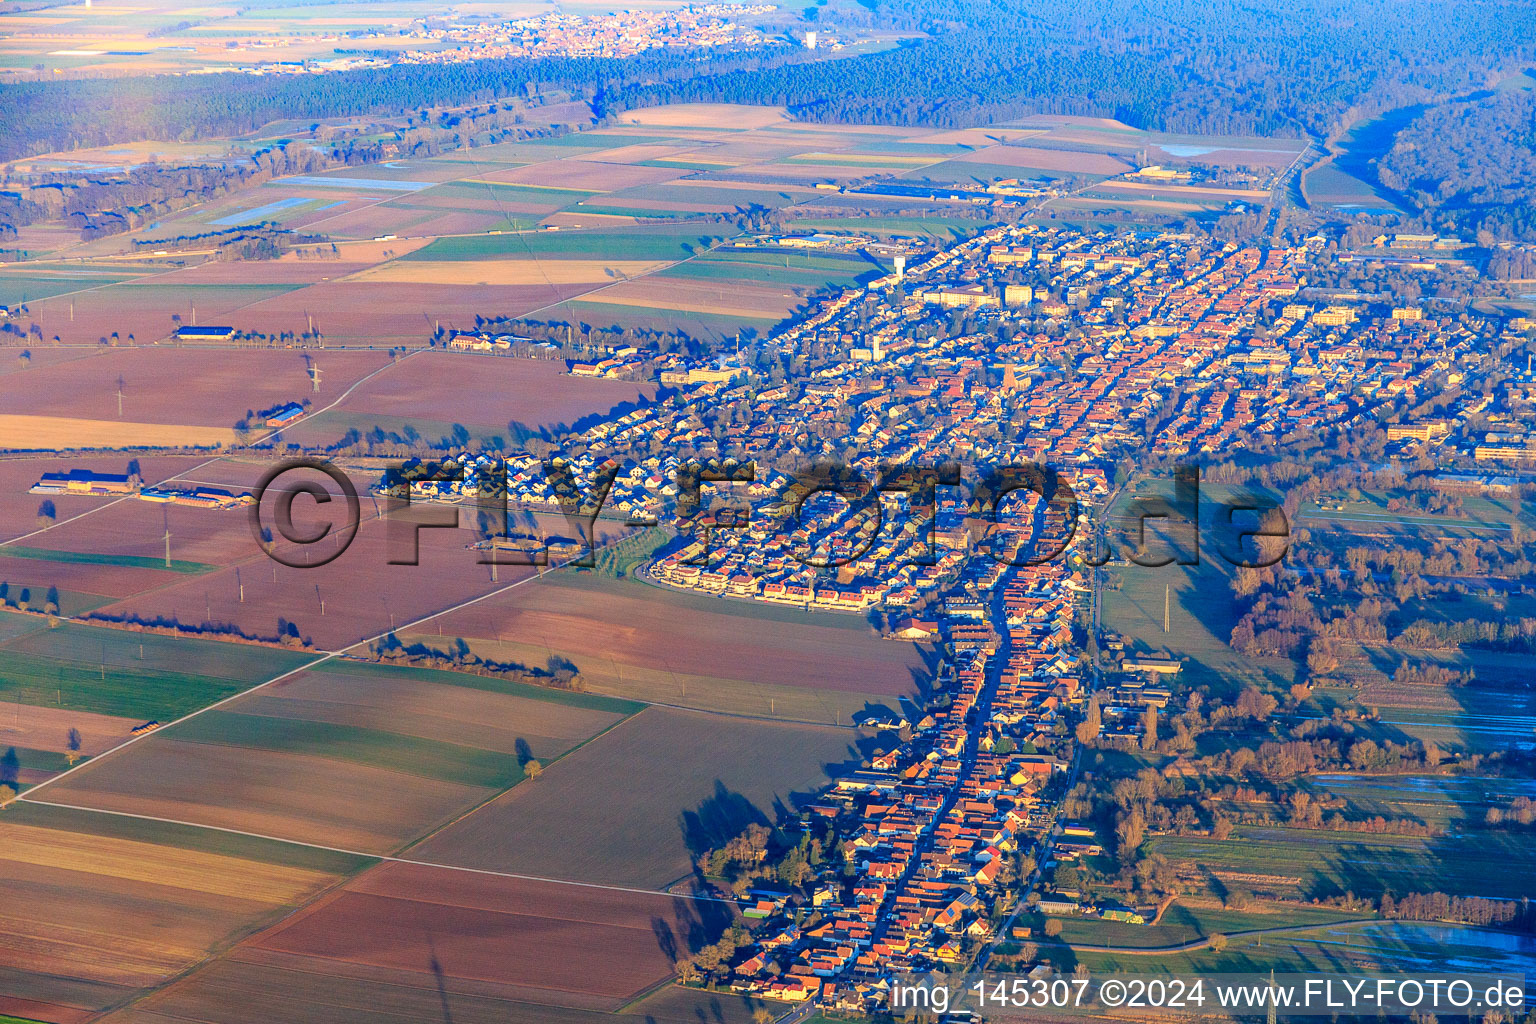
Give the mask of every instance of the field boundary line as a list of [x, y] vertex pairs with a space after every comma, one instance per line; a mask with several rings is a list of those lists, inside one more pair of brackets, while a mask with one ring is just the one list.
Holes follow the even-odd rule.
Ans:
[[47, 800], [27, 800], [37, 805], [194, 828], [327, 852], [385, 863], [393, 863], [555, 885], [562, 885], [639, 895], [713, 903], [736, 904], [735, 900], [717, 896], [679, 893], [585, 881], [555, 878], [464, 866], [368, 852], [193, 821]]
[[[500, 789], [488, 796], [484, 800], [400, 847], [397, 855], [406, 853], [429, 841], [451, 827], [458, 824], [524, 783], [532, 780], [525, 774], [517, 783]], [[624, 715], [598, 732], [586, 738], [543, 765], [543, 769], [547, 770], [629, 721], [644, 713], [650, 706], [645, 706], [634, 712]]]
[[[153, 730], [134, 736], [94, 757], [30, 788], [24, 793], [17, 796], [16, 800], [31, 801], [30, 794], [55, 783], [79, 770], [98, 763], [107, 757], [163, 731], [265, 688], [382, 639], [401, 630], [408, 630], [434, 619], [507, 592], [519, 586], [541, 579], [542, 573], [519, 579], [441, 610], [435, 611], [397, 627], [382, 631], [335, 650], [316, 652], [318, 656], [307, 662], [187, 714]], [[561, 568], [582, 557], [578, 554], [554, 567], [550, 570]]]

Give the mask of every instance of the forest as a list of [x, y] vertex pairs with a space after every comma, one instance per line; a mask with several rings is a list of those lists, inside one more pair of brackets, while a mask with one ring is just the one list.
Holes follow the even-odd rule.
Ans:
[[600, 116], [669, 102], [712, 101], [785, 105], [799, 119], [944, 126], [982, 125], [1040, 113], [1113, 117], [1137, 127], [1185, 132], [1299, 136], [1325, 134], [1333, 127], [1383, 109], [1484, 88], [1495, 72], [1529, 63], [1536, 44], [1536, 8], [1502, 4], [1496, 14], [1474, 0], [1407, 0], [1388, 6], [1306, 0], [1300, 3], [1245, 4], [1237, 0], [1140, 0], [1132, 6], [1104, 0], [898, 0], [833, 0], [806, 13], [809, 22], [915, 33], [891, 50], [833, 59], [786, 43], [736, 51], [660, 50], [627, 59], [584, 58], [494, 59], [452, 64], [415, 64], [323, 74], [249, 77], [235, 74], [25, 82], [0, 86], [0, 122], [14, 126], [0, 138], [0, 159], [140, 139], [186, 139], [237, 135], [281, 118], [316, 119], [490, 101], [549, 86], [592, 98]]
[[[1487, 233], [1481, 241], [1536, 241], [1536, 92], [1516, 91], [1438, 105], [1424, 112], [1397, 135], [1392, 147], [1377, 168], [1383, 183], [1409, 197], [1435, 227], [1448, 233]], [[1502, 276], [1529, 276], [1526, 268]]]

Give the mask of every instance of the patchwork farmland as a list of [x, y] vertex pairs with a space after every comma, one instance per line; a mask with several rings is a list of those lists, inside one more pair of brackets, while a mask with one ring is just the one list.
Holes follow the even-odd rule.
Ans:
[[748, 328], [765, 334], [821, 289], [890, 272], [889, 264], [807, 267], [788, 288], [750, 266], [715, 265], [708, 274], [713, 290], [687, 269], [715, 246], [741, 235], [740, 217], [774, 210], [786, 230], [943, 239], [979, 231], [989, 216], [971, 204], [837, 192], [843, 186], [876, 178], [902, 183], [980, 186], [1007, 179], [1038, 185], [1112, 180], [1104, 193], [1060, 201], [1096, 204], [1100, 211], [1202, 216], [1255, 197], [1220, 189], [1174, 201], [1117, 184], [1143, 151], [1176, 160], [1191, 154], [1213, 166], [1282, 168], [1297, 155], [1291, 140], [1197, 139], [1140, 132], [1112, 122], [1039, 117], [989, 130], [942, 131], [800, 124], [773, 108], [682, 105], [625, 114], [617, 124], [553, 137], [478, 146], [437, 156], [274, 179], [183, 212], [129, 238], [173, 241], [265, 221], [325, 238], [325, 243], [296, 246], [273, 261], [187, 264], [175, 249], [139, 251], [134, 259], [0, 267], [0, 301], [24, 302], [46, 337], [73, 346], [132, 336], [140, 345], [165, 340], [179, 323], [226, 323], [260, 338], [317, 331], [330, 346], [420, 346], [437, 327], [468, 328], [476, 317], [530, 317], [681, 331], [717, 338]]
[[47, 792], [53, 802], [197, 823], [372, 854], [387, 853], [522, 781], [526, 764], [537, 759], [554, 760], [636, 709], [633, 704], [448, 673], [423, 678], [412, 669], [329, 664], [284, 680], [156, 733], [60, 781]]
[[[548, 769], [533, 785], [519, 786], [414, 847], [413, 858], [486, 870], [653, 889], [691, 881], [694, 857], [738, 834], [750, 824], [773, 821], [779, 811], [819, 792], [832, 777], [859, 762], [858, 734], [851, 730], [705, 715], [657, 707], [646, 710]], [[536, 843], [518, 840], [528, 835], [541, 837]]]

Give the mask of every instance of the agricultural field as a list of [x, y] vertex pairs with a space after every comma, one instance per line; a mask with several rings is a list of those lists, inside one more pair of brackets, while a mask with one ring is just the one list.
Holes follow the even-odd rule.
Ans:
[[[1195, 942], [1215, 934], [1233, 936], [1246, 932], [1282, 927], [1326, 924], [1358, 918], [1363, 915], [1326, 908], [1310, 908], [1291, 903], [1252, 901], [1242, 910], [1225, 909], [1219, 900], [1201, 896], [1181, 898], [1166, 910], [1156, 924], [1139, 925], [1085, 917], [1057, 917], [1063, 926], [1060, 940], [1083, 952], [1095, 947], [1111, 947], [1155, 950]], [[1034, 938], [1042, 937], [1046, 914], [1022, 914], [1017, 922], [1032, 929]]]
[[522, 781], [527, 763], [553, 762], [572, 748], [621, 721], [636, 705], [459, 674], [333, 662], [292, 676], [147, 737], [49, 788], [49, 799], [66, 804], [161, 817], [371, 853], [385, 853]]
[[311, 956], [358, 965], [384, 977], [429, 971], [419, 935], [433, 935], [430, 953], [442, 977], [477, 982], [506, 997], [543, 1004], [613, 1010], [671, 975], [675, 959], [713, 940], [734, 914], [730, 904], [475, 874], [413, 864], [387, 864], [367, 873], [247, 944], [242, 953], [261, 954], [270, 962], [298, 964]]
[[[563, 361], [524, 359], [441, 351], [416, 352], [397, 367], [360, 385], [341, 405], [284, 431], [285, 439], [311, 447], [323, 447], [341, 441], [351, 429], [365, 436], [375, 431], [434, 440], [453, 437], [460, 425], [473, 437], [512, 439], [509, 425], [515, 423], [531, 431], [572, 425], [587, 417], [606, 413], [617, 407], [651, 401], [655, 393], [654, 385], [604, 379], [579, 378], [566, 373]], [[451, 408], [459, 420], [443, 422], [445, 390], [455, 395]]]
[[898, 702], [917, 693], [917, 679], [927, 678], [927, 652], [916, 644], [880, 639], [861, 617], [820, 614], [679, 592], [633, 581], [562, 572], [535, 583], [438, 618], [418, 633], [401, 636], [441, 646], [437, 636], [463, 638], [475, 652], [492, 659], [542, 665], [555, 656], [573, 663], [592, 692], [706, 710], [815, 723], [849, 725], [853, 713], [882, 706], [895, 711]]
[[[263, 411], [290, 402], [325, 404], [367, 375], [390, 363], [384, 352], [350, 351], [315, 353], [275, 350], [101, 348], [80, 350], [80, 357], [64, 362], [48, 362], [0, 374], [0, 399], [7, 413], [0, 421], [0, 446], [52, 449], [62, 447], [131, 447], [152, 442], [134, 439], [135, 431], [152, 426], [182, 427], [225, 444], [233, 439], [232, 426], [250, 411]], [[322, 392], [312, 393], [310, 367], [317, 365], [322, 369]], [[36, 438], [5, 424], [24, 418], [31, 422]], [[152, 443], [188, 443], [166, 437]], [[80, 423], [100, 425], [82, 433]]]
[[161, 620], [191, 626], [230, 624], [249, 636], [276, 639], [282, 630], [323, 650], [335, 650], [381, 636], [396, 627], [402, 628], [454, 605], [487, 594], [533, 574], [528, 567], [502, 567], [495, 582], [488, 566], [479, 563], [480, 553], [468, 548], [479, 536], [470, 514], [461, 514], [458, 529], [422, 529], [419, 533], [418, 564], [390, 564], [391, 557], [411, 557], [410, 528], [401, 521], [390, 523], [376, 517], [370, 499], [363, 498], [364, 519], [353, 543], [335, 560], [317, 567], [292, 568], [267, 559], [250, 535], [243, 516], [233, 511], [228, 529], [245, 531], [233, 553], [245, 559], [204, 575], [182, 577], [98, 609], [98, 616], [121, 619]]
[[1443, 747], [1481, 752], [1507, 749], [1510, 744], [1527, 740], [1536, 728], [1536, 696], [1523, 684], [1528, 677], [1528, 659], [1516, 654], [1472, 650], [1465, 652], [1414, 652], [1417, 663], [1441, 666], [1451, 671], [1476, 673], [1477, 680], [1473, 686], [1457, 687], [1393, 682], [1381, 668], [1397, 664], [1402, 654], [1373, 647], [1362, 647], [1362, 658], [1343, 663], [1356, 685], [1351, 689], [1317, 691], [1325, 699], [1375, 712], [1380, 726], [1394, 733], [1435, 742]]
[[858, 733], [848, 729], [803, 726], [651, 707], [473, 813], [412, 848], [412, 858], [486, 870], [654, 889], [689, 880], [698, 854], [720, 845], [752, 823], [772, 822], [785, 809], [825, 788], [829, 777], [860, 760]]
[[1073, 969], [1079, 962], [1095, 972], [1131, 971], [1140, 974], [1199, 974], [1276, 971], [1280, 973], [1393, 971], [1408, 972], [1442, 968], [1448, 961], [1467, 971], [1523, 971], [1536, 951], [1529, 937], [1463, 926], [1394, 921], [1369, 921], [1234, 938], [1221, 953], [1205, 948], [1192, 952], [1155, 954], [1104, 953], [1060, 947], [1050, 950], [1048, 957], [1058, 968]]
[[34, 629], [0, 642], [7, 669], [0, 681], [0, 699], [44, 708], [112, 716], [140, 722], [173, 719], [289, 670], [309, 659], [304, 654], [267, 647], [126, 631], [65, 622], [54, 628]]
[[1370, 776], [1325, 774], [1311, 777], [1305, 781], [1306, 788], [1316, 794], [1341, 798], [1347, 801], [1349, 817], [1409, 818], [1443, 831], [1460, 831], [1482, 827], [1486, 813], [1492, 807], [1504, 808], [1520, 796], [1536, 799], [1536, 780], [1527, 779], [1466, 776], [1412, 775]]
[[1229, 841], [1165, 836], [1153, 839], [1148, 848], [1176, 863], [1196, 864], [1226, 888], [1265, 895], [1314, 898], [1351, 893], [1374, 897], [1385, 891], [1400, 893], [1419, 891], [1432, 879], [1434, 889], [1457, 895], [1516, 898], [1526, 894], [1525, 881], [1536, 868], [1536, 853], [1522, 837], [1506, 832], [1453, 833], [1436, 837], [1413, 837], [1316, 830], [1239, 826]]
[[239, 836], [21, 803], [0, 814], [0, 976], [0, 1013], [54, 1021], [77, 1021], [174, 976], [223, 946], [287, 913], [363, 864], [354, 858]]
[[264, 1024], [275, 1019], [302, 1019], [338, 1023], [361, 1018], [376, 1021], [412, 1021], [442, 1016], [445, 1005], [456, 1024], [698, 1024], [701, 1020], [724, 1024], [751, 1024], [755, 1011], [765, 1005], [777, 1013], [784, 1008], [725, 992], [713, 993], [669, 987], [614, 1012], [505, 998], [487, 993], [485, 984], [427, 972], [393, 972], [386, 978], [375, 971], [326, 974], [304, 969], [315, 964], [240, 949], [107, 1019], [116, 1024], [167, 1024], [174, 1021], [194, 1021], [209, 1024]]

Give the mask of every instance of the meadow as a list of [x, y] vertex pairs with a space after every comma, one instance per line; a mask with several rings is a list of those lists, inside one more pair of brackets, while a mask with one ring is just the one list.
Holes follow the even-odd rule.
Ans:
[[[1085, 917], [1057, 917], [1062, 925], [1060, 940], [1083, 952], [1092, 947], [1144, 948], [1150, 950], [1187, 944], [1216, 934], [1230, 935], [1269, 928], [1331, 923], [1356, 918], [1362, 915], [1325, 908], [1310, 908], [1294, 904], [1253, 900], [1242, 910], [1226, 909], [1219, 901], [1207, 897], [1182, 897], [1165, 911], [1157, 924], [1139, 925]], [[1018, 923], [1032, 928], [1038, 940], [1048, 916], [1036, 913], [1019, 915]]]

